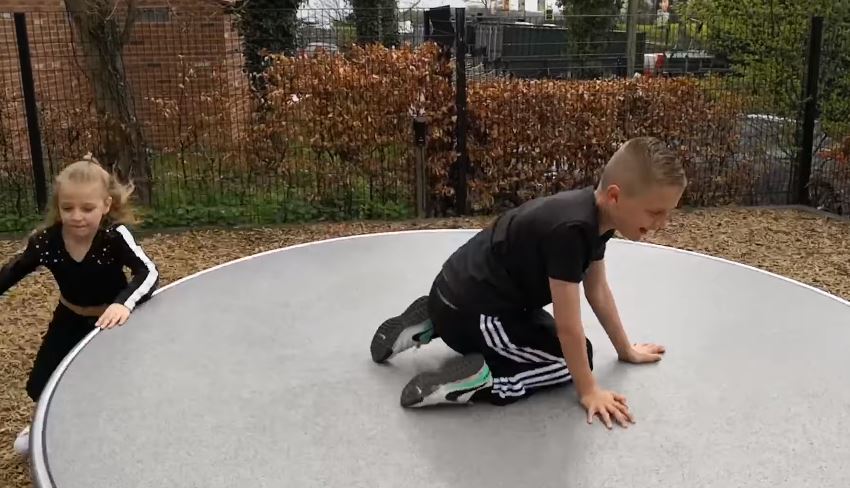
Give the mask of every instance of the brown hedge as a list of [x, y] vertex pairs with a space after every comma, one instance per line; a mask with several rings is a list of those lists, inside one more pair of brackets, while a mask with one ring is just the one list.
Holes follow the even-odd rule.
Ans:
[[[572, 186], [593, 184], [603, 164], [620, 143], [633, 136], [650, 135], [660, 137], [676, 147], [687, 166], [691, 182], [685, 203], [726, 204], [749, 192], [753, 176], [747, 161], [736, 158], [737, 130], [740, 103], [732, 96], [713, 97], [705, 82], [692, 78], [646, 78], [600, 81], [530, 80], [494, 78], [468, 81], [468, 151], [470, 159], [470, 200], [475, 211], [487, 211]], [[260, 133], [265, 140], [286, 141], [287, 147], [304, 146], [315, 154], [324, 154], [328, 169], [344, 163], [347, 169], [370, 175], [382, 174], [410, 178], [411, 114], [424, 113], [429, 121], [428, 171], [432, 178], [431, 193], [436, 197], [452, 195], [451, 167], [454, 160], [455, 98], [453, 64], [441, 57], [433, 44], [415, 48], [407, 46], [394, 51], [377, 45], [354, 49], [348, 56], [326, 55], [276, 58], [268, 80], [273, 87], [271, 114]], [[392, 169], [377, 163], [386, 159], [374, 155], [391, 147], [400, 152]]]
[[817, 158], [813, 166], [811, 178], [809, 182], [809, 194], [812, 204], [820, 208], [843, 215], [850, 215], [850, 134], [841, 138], [816, 154]]
[[[412, 141], [411, 120], [413, 115], [423, 113], [429, 116], [431, 124], [431, 162], [438, 178], [445, 178], [439, 172], [448, 166], [450, 158], [447, 141], [451, 141], [452, 93], [452, 72], [448, 65], [439, 61], [437, 46], [429, 44], [418, 50], [404, 49], [393, 51], [374, 45], [363, 48], [357, 46], [345, 57], [321, 53], [315, 56], [277, 57], [267, 74], [270, 105], [261, 114], [261, 121], [254, 129], [255, 139], [250, 142], [254, 148], [268, 146], [256, 160], [278, 160], [278, 171], [294, 178], [299, 174], [319, 178], [318, 186], [348, 187], [356, 177], [394, 179], [409, 186], [412, 161], [410, 146]], [[283, 147], [286, 152], [285, 157], [275, 158]]]
[[732, 96], [713, 101], [699, 80], [691, 78], [649, 78], [643, 79], [600, 81], [522, 80], [501, 79], [481, 81], [470, 85], [469, 103], [472, 132], [469, 153], [475, 168], [475, 179], [471, 184], [475, 202], [485, 208], [495, 204], [499, 197], [518, 201], [566, 188], [593, 184], [609, 156], [624, 141], [632, 137], [647, 135], [659, 137], [675, 146], [687, 167], [691, 183], [687, 196], [689, 203], [726, 203], [737, 195], [748, 190], [751, 179], [747, 164], [733, 164], [738, 142], [736, 128], [740, 111], [738, 102]]
[[[254, 184], [263, 185], [262, 177], [283, 178], [309, 202], [367, 187], [396, 192], [395, 198], [412, 198], [413, 157], [411, 116], [424, 114], [429, 122], [427, 161], [432, 207], [442, 211], [451, 199], [456, 121], [454, 61], [443, 57], [435, 44], [414, 47], [407, 46], [394, 50], [377, 45], [355, 46], [344, 56], [321, 53], [315, 56], [275, 57], [268, 73], [268, 103], [257, 110], [255, 118], [235, 141], [209, 129], [213, 125], [190, 120], [191, 138], [176, 130], [181, 146], [209, 145], [222, 161], [247, 160]], [[470, 200], [473, 210], [489, 212], [565, 188], [593, 184], [603, 164], [620, 143], [632, 136], [653, 134], [675, 145], [687, 166], [691, 184], [685, 196], [685, 204], [714, 205], [741, 201], [752, 192], [753, 164], [738, 153], [737, 125], [742, 103], [734, 97], [709, 89], [710, 83], [694, 78], [587, 81], [486, 78], [468, 81], [468, 151], [470, 158]], [[66, 114], [45, 113], [45, 133], [49, 140], [74, 139], [89, 145], [98, 138], [92, 134], [70, 137], [61, 130]], [[207, 94], [205, 107], [213, 109], [217, 102], [223, 116], [228, 116], [220, 94]], [[81, 152], [76, 144], [71, 153]]]

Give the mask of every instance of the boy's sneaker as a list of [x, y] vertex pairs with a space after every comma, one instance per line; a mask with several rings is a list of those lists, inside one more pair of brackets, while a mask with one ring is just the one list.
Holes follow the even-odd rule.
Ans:
[[493, 383], [492, 374], [482, 355], [477, 353], [450, 359], [438, 371], [422, 373], [414, 377], [404, 388], [401, 395], [401, 406], [406, 407], [421, 407], [442, 404], [454, 404], [471, 403], [472, 396], [478, 391], [491, 388]]
[[29, 440], [30, 426], [28, 425], [19, 433], [14, 443], [14, 450], [18, 455], [23, 456], [27, 456], [29, 453]]
[[400, 315], [386, 320], [377, 330], [373, 336], [370, 348], [373, 361], [377, 363], [381, 363], [414, 346], [419, 346], [429, 343], [434, 334], [434, 328], [428, 313], [428, 296], [422, 296], [416, 300]]

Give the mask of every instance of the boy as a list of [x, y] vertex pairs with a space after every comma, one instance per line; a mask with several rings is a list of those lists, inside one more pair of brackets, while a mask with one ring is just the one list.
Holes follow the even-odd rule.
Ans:
[[[449, 361], [438, 370], [417, 375], [402, 390], [401, 403], [404, 407], [484, 401], [503, 406], [526, 397], [541, 388], [573, 382], [590, 424], [598, 414], [610, 430], [612, 416], [623, 427], [634, 420], [622, 395], [600, 388], [592, 374], [592, 345], [584, 335], [580, 314], [579, 283], [583, 283], [585, 296], [613, 344], [620, 360], [633, 363], [658, 362], [665, 348], [654, 344], [631, 344], [622, 326], [606, 277], [604, 256], [607, 242], [616, 231], [629, 240], [640, 240], [648, 231], [663, 228], [680, 199], [687, 182], [681, 162], [658, 139], [643, 137], [629, 140], [618, 149], [606, 165], [598, 187], [567, 191], [533, 200], [507, 212], [450, 255], [434, 281], [429, 296], [420, 297], [400, 315], [386, 320], [375, 333], [371, 346], [373, 360], [380, 363], [413, 346], [425, 345], [437, 336], [462, 356]], [[554, 317], [541, 308], [552, 302]]]

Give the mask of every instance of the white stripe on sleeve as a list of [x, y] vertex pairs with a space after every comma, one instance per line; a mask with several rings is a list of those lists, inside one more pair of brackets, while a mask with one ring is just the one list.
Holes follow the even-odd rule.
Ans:
[[153, 263], [139, 245], [135, 241], [128, 229], [124, 225], [120, 225], [115, 229], [120, 233], [128, 247], [132, 250], [136, 257], [139, 258], [146, 267], [148, 271], [147, 277], [139, 286], [128, 298], [123, 304], [132, 311], [135, 307], [138, 301], [145, 295], [150, 292], [158, 277], [158, 273], [156, 268]]

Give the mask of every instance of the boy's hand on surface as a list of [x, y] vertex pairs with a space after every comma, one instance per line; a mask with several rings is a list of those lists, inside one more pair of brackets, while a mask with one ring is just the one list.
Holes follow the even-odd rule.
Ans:
[[624, 362], [633, 363], [637, 364], [642, 363], [656, 362], [662, 359], [662, 356], [666, 351], [664, 347], [660, 345], [648, 343], [644, 343], [642, 344], [635, 344], [627, 351], [623, 354], [619, 355], [619, 359]]
[[123, 305], [115, 303], [109, 306], [99, 318], [95, 325], [102, 329], [110, 329], [117, 325], [119, 326], [124, 324], [127, 320], [130, 314], [130, 310]]
[[589, 424], [593, 423], [593, 417], [598, 414], [604, 424], [608, 429], [612, 428], [611, 418], [613, 417], [622, 427], [627, 427], [629, 423], [634, 423], [634, 419], [626, 403], [626, 397], [611, 391], [600, 389], [595, 389], [581, 398], [581, 404], [586, 408], [588, 415], [587, 420]]

